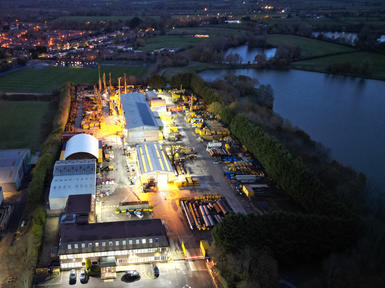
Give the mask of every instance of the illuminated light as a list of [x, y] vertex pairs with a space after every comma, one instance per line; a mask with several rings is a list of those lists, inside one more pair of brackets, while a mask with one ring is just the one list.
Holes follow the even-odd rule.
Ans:
[[157, 145], [154, 145], [157, 156], [159, 161], [161, 165], [162, 170], [164, 170], [164, 165], [162, 160], [161, 159], [160, 153], [159, 153]]
[[153, 169], [152, 163], [150, 158], [147, 146], [147, 144], [144, 144], [145, 149], [148, 162], [150, 167], [150, 171], [154, 170]]
[[143, 152], [142, 147], [139, 147], [140, 152], [143, 165], [144, 172], [146, 173], [147, 171], [147, 166], [145, 161]]
[[161, 153], [163, 157], [164, 161], [165, 162], [167, 167], [167, 171], [171, 171], [170, 167], [168, 163], [165, 155], [163, 149], [161, 149]]

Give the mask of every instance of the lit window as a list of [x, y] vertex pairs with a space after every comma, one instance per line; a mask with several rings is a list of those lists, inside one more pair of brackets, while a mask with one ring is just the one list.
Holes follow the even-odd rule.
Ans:
[[146, 244], [146, 239], [142, 239], [142, 244]]
[[153, 243], [153, 239], [151, 237], [149, 240], [149, 243]]
[[92, 248], [92, 243], [88, 243], [88, 247], [91, 248]]
[[126, 245], [126, 240], [123, 240], [122, 243], [122, 245]]
[[83, 248], [85, 248], [86, 244], [85, 246], [85, 243], [82, 243], [81, 246]]
[[133, 243], [133, 242], [130, 238], [129, 243], [131, 246]]
[[136, 239], [136, 244], [139, 244], [140, 243], [139, 239]]
[[119, 246], [119, 241], [116, 241], [115, 244], [117, 246]]
[[106, 242], [102, 242], [102, 246], [105, 247], [106, 246]]
[[111, 241], [109, 241], [109, 246], [113, 246], [113, 242]]
[[69, 251], [72, 247], [71, 246], [71, 244], [68, 244], [67, 248], [68, 248]]
[[74, 248], [77, 249], [78, 249], [78, 244], [76, 244], [78, 243], [74, 244]]
[[99, 247], [99, 242], [95, 242], [95, 247]]

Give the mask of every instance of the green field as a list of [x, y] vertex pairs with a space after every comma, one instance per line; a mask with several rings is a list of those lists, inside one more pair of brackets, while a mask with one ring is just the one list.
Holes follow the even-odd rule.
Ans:
[[[11, 92], [44, 92], [48, 93], [55, 89], [59, 89], [65, 82], [82, 83], [96, 83], [97, 79], [97, 68], [82, 68], [60, 67], [46, 67], [42, 68], [26, 68], [0, 77], [0, 91]], [[111, 72], [113, 80], [124, 74], [122, 73], [127, 73], [127, 75], [133, 75], [139, 78], [143, 76], [147, 71], [147, 67], [136, 66], [138, 67], [130, 66], [101, 66], [101, 71], [106, 73], [108, 80], [108, 73]]]
[[331, 43], [324, 41], [292, 35], [272, 34], [267, 36], [267, 42], [271, 45], [275, 47], [282, 45], [300, 46], [301, 52], [301, 58], [317, 57], [320, 56], [338, 53], [351, 52], [355, 50], [353, 48], [342, 45]]
[[146, 45], [140, 49], [146, 52], [150, 52], [161, 48], [177, 48], [182, 49], [190, 47], [200, 42], [205, 41], [205, 39], [202, 39], [190, 37], [184, 37], [177, 35], [165, 35], [163, 36], [159, 36], [147, 39], [146, 41]]
[[193, 27], [177, 28], [168, 32], [169, 35], [183, 35], [204, 34], [209, 34], [211, 38], [221, 36], [231, 36], [229, 35], [240, 33], [245, 31], [246, 30], [238, 29], [227, 28], [221, 27], [216, 26], [214, 27]]
[[369, 63], [372, 74], [373, 75], [369, 75], [370, 78], [374, 78], [382, 80], [385, 80], [385, 55], [381, 54], [366, 52], [358, 52], [354, 53], [322, 57], [313, 59], [295, 62], [292, 64], [293, 68], [304, 70], [317, 71], [321, 72], [325, 72], [328, 65], [336, 63], [344, 63], [349, 62], [355, 66], [361, 66], [365, 61]]
[[39, 102], [35, 101], [0, 101], [0, 149], [30, 148], [34, 151], [39, 150], [40, 144], [42, 137], [42, 124], [47, 114], [50, 103], [43, 101]]

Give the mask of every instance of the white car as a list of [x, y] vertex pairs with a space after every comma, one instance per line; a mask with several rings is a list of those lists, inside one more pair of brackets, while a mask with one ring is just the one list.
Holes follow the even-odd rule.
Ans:
[[144, 216], [142, 212], [137, 210], [135, 210], [134, 213], [138, 218], [142, 219]]

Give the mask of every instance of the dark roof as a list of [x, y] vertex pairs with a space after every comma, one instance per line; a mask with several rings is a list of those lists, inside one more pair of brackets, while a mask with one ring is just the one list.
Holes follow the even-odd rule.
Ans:
[[92, 195], [90, 194], [81, 194], [77, 195], [69, 195], [67, 200], [66, 213], [72, 213], [76, 214], [87, 213], [91, 212]]
[[122, 221], [114, 222], [109, 222], [80, 225], [76, 224], [64, 224], [60, 226], [61, 241], [65, 243], [84, 241], [105, 240], [127, 238], [134, 238], [156, 236], [166, 236], [166, 231], [160, 219], [151, 219], [147, 220]]
[[151, 126], [156, 126], [156, 123], [153, 116], [151, 111], [148, 108], [148, 104], [146, 103], [138, 103], [140, 102], [136, 103], [136, 104], [140, 113], [140, 116], [144, 125]]

